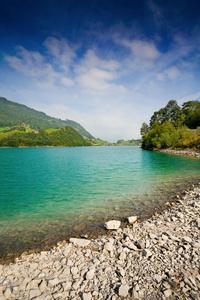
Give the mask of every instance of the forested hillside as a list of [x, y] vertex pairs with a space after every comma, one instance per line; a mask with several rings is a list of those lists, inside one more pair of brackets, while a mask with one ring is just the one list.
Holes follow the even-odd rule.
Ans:
[[158, 111], [154, 112], [150, 120], [149, 125], [143, 122], [140, 132], [142, 136], [142, 148], [145, 149], [163, 148], [184, 149], [186, 148], [195, 150], [200, 148], [200, 103], [198, 100], [194, 101], [190, 101], [183, 103], [182, 107], [180, 107], [175, 100], [170, 100], [166, 106]]
[[0, 147], [19, 147], [27, 146], [25, 147], [46, 146], [90, 146], [92, 143], [86, 140], [73, 128], [69, 126], [65, 126], [67, 127], [56, 130], [46, 130], [32, 131], [28, 132], [24, 131], [24, 127], [20, 127], [8, 132], [1, 132], [0, 137]]
[[69, 120], [63, 120], [51, 117], [42, 112], [37, 111], [26, 106], [10, 101], [5, 98], [0, 97], [0, 127], [10, 127], [24, 125], [28, 126], [32, 129], [38, 130], [40, 129], [57, 128], [61, 128], [67, 126], [71, 126], [78, 131], [81, 135], [90, 139], [94, 137], [88, 132], [79, 124], [73, 121]]

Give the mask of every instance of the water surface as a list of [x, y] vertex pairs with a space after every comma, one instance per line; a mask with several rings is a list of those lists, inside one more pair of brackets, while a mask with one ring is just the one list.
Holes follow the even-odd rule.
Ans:
[[145, 151], [137, 147], [79, 147], [75, 148], [65, 147], [51, 147], [49, 148], [16, 148], [0, 149], [0, 255], [3, 260], [27, 249], [42, 247], [52, 244], [58, 240], [66, 238], [70, 235], [84, 233], [95, 234], [102, 233], [104, 222], [112, 218], [124, 220], [128, 216], [137, 214], [144, 216], [152, 213], [157, 209], [161, 209], [166, 201], [171, 200], [177, 192], [186, 186], [199, 181], [200, 159]]

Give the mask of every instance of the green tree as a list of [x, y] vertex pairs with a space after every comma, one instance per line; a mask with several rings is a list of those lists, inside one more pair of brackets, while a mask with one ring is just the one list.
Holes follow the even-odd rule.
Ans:
[[141, 137], [142, 136], [145, 134], [148, 134], [149, 128], [149, 126], [144, 122], [143, 121], [142, 126], [140, 130]]
[[182, 112], [184, 113], [185, 117], [185, 119], [184, 124], [188, 127], [192, 129], [194, 129], [200, 126], [200, 103], [197, 99], [196, 101], [192, 101], [184, 102], [182, 106]]
[[150, 120], [150, 127], [152, 127], [154, 123], [162, 124], [166, 122], [170, 122], [175, 126], [177, 127], [181, 125], [183, 121], [183, 113], [181, 109], [175, 100], [170, 100], [164, 108], [162, 108], [158, 111], [154, 112], [154, 113]]

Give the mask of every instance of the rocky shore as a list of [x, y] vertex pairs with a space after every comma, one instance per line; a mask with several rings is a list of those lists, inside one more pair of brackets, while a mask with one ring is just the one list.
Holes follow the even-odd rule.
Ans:
[[196, 157], [200, 158], [200, 151], [187, 150], [179, 149], [181, 150], [169, 149], [155, 149], [152, 151], [155, 151], [165, 153], [179, 155], [184, 155], [189, 156]]
[[[64, 240], [50, 251], [44, 251], [38, 254], [24, 255], [16, 260], [15, 264], [0, 265], [0, 300], [11, 299], [39, 299], [43, 300], [52, 299], [80, 299], [84, 300], [103, 299], [115, 300], [119, 299], [195, 299], [200, 299], [200, 237], [199, 233], [200, 227], [200, 185], [191, 191], [185, 191], [181, 198], [177, 197], [177, 202], [171, 203], [169, 209], [159, 214], [155, 214], [152, 218], [141, 222], [134, 216], [128, 219], [130, 224], [125, 228], [120, 228], [120, 222], [106, 223], [109, 234], [92, 240], [71, 238], [68, 244]], [[108, 229], [110, 225], [115, 227], [112, 231]]]

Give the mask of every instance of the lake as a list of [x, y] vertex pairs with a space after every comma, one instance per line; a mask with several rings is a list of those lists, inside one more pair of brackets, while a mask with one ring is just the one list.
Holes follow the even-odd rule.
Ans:
[[155, 212], [163, 209], [166, 202], [173, 200], [179, 191], [200, 181], [200, 159], [147, 151], [145, 151], [138, 147], [117, 147], [77, 147], [73, 148], [67, 147], [25, 148], [0, 148], [0, 262], [10, 259], [28, 249], [46, 249], [60, 240], [66, 239], [70, 236], [77, 236], [88, 233], [89, 237], [104, 233], [104, 222], [111, 219], [118, 219], [125, 221], [127, 216], [138, 215], [144, 218]]

